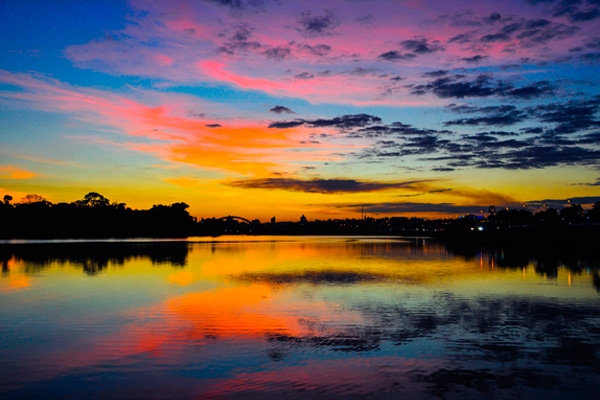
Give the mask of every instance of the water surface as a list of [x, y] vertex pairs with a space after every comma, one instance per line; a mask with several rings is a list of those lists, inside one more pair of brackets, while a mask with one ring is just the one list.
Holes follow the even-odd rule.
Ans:
[[0, 245], [3, 267], [0, 282], [0, 388], [1, 398], [260, 398], [273, 397], [462, 399], [495, 398], [595, 399], [600, 391], [600, 283], [597, 257], [545, 252], [534, 254], [498, 249], [451, 249], [428, 239], [288, 237], [224, 237], [213, 240], [198, 238], [191, 241], [24, 242]]

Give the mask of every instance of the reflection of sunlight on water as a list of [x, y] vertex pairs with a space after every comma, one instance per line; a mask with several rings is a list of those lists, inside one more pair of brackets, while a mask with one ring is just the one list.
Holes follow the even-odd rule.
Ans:
[[5, 292], [18, 291], [30, 288], [31, 286], [31, 278], [27, 275], [22, 273], [19, 262], [13, 257], [4, 261], [2, 268], [2, 275], [0, 279], [0, 293]]
[[[569, 393], [574, 398], [592, 398], [600, 388], [597, 378], [600, 365], [600, 327], [598, 295], [592, 284], [595, 269], [567, 269], [557, 261], [513, 258], [507, 253], [479, 251], [460, 256], [433, 242], [308, 238], [286, 238], [282, 241], [197, 243], [176, 251], [177, 263], [167, 248], [147, 259], [137, 248], [133, 257], [126, 252], [119, 263], [110, 259], [96, 275], [82, 274], [82, 257], [59, 264], [41, 259], [36, 269], [24, 261], [12, 260], [0, 283], [2, 299], [0, 306], [0, 356], [5, 362], [0, 368], [0, 395], [9, 398], [42, 398], [50, 386], [57, 397], [124, 398], [265, 397], [300, 398], [311, 397], [468, 398], [495, 397], [559, 398]], [[35, 291], [5, 291], [11, 280], [28, 279], [35, 273]], [[87, 391], [92, 382], [97, 391]]]
[[168, 276], [168, 282], [178, 285], [182, 286], [186, 286], [191, 284], [197, 281], [198, 277], [193, 273], [189, 271], [181, 271], [175, 273]]

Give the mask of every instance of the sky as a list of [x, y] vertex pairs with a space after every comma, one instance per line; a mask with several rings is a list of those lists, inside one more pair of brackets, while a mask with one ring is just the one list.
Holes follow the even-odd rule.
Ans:
[[16, 203], [29, 194], [37, 194], [54, 203], [76, 201], [92, 190], [135, 209], [185, 201], [191, 214], [199, 218], [235, 215], [265, 222], [274, 216], [279, 220], [347, 218], [394, 216], [451, 217], [500, 207], [525, 207], [534, 212], [545, 206], [561, 208], [570, 201], [588, 207], [600, 199], [600, 0], [413, 1], [385, 0], [288, 1], [254, 0], [140, 1], [26, 0], [0, 2], [0, 195], [10, 194]]

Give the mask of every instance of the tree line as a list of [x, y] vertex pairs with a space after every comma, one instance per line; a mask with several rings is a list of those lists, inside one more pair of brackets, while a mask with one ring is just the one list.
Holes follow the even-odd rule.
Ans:
[[182, 202], [166, 205], [154, 205], [148, 210], [139, 210], [130, 208], [124, 203], [112, 202], [97, 192], [90, 192], [82, 199], [69, 203], [52, 203], [38, 195], [29, 195], [22, 199], [20, 203], [12, 204], [13, 198], [9, 195], [4, 196], [0, 209], [0, 219], [2, 226], [0, 237], [5, 238], [103, 238], [112, 237], [116, 238], [139, 237], [185, 237], [191, 235], [195, 220], [187, 210], [189, 206]]
[[124, 203], [113, 202], [96, 192], [90, 192], [81, 199], [70, 203], [52, 203], [37, 195], [29, 195], [13, 205], [11, 195], [6, 195], [0, 204], [1, 238], [109, 238], [215, 236], [228, 234], [279, 235], [401, 235], [452, 237], [475, 239], [483, 237], [515, 241], [566, 237], [587, 239], [596, 235], [600, 229], [600, 202], [595, 203], [588, 211], [576, 203], [561, 209], [547, 208], [535, 213], [525, 208], [496, 210], [494, 206], [489, 207], [487, 215], [465, 215], [452, 219], [434, 219], [395, 217], [350, 219], [307, 220], [303, 215], [298, 222], [273, 222], [262, 223], [258, 220], [248, 222], [238, 217], [209, 218], [198, 221], [188, 213], [188, 204], [180, 202], [169, 205], [154, 205], [148, 210], [131, 209]]

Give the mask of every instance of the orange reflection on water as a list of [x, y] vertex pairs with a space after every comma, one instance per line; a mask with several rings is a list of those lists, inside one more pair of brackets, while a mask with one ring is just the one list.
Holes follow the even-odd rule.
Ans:
[[18, 262], [13, 256], [12, 258], [4, 261], [2, 267], [2, 279], [0, 279], [0, 293], [5, 292], [9, 292], [21, 290], [26, 289], [31, 287], [31, 281], [30, 277], [18, 270]]
[[181, 286], [187, 286], [198, 281], [197, 275], [189, 271], [185, 270], [184, 271], [180, 271], [170, 275], [167, 278], [168, 282], [174, 284]]
[[303, 328], [297, 323], [298, 317], [272, 312], [269, 306], [275, 294], [272, 288], [267, 285], [250, 285], [225, 288], [213, 291], [198, 293], [191, 293], [169, 300], [166, 305], [169, 313], [179, 321], [191, 322], [193, 326], [185, 333], [189, 339], [203, 339], [209, 337], [227, 338], [235, 336], [254, 337], [263, 337], [267, 331], [295, 335], [302, 334]]

